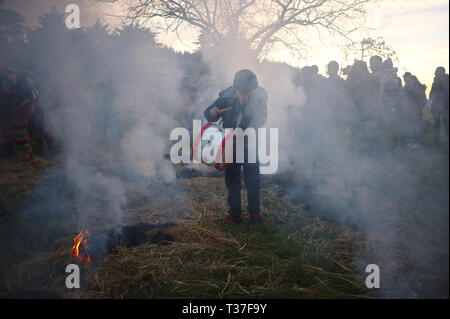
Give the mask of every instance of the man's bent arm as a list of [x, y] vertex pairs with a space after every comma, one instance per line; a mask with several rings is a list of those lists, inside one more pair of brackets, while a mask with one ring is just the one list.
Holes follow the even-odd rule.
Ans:
[[218, 115], [214, 116], [210, 114], [210, 110], [215, 107], [219, 108], [217, 109], [221, 109], [224, 107], [223, 103], [222, 98], [218, 98], [217, 100], [213, 102], [210, 106], [208, 106], [204, 112], [204, 117], [210, 122], [214, 122], [218, 121], [221, 116], [222, 115]]

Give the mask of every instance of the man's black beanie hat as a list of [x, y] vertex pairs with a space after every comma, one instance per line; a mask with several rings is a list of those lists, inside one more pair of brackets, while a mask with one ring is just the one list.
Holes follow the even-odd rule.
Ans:
[[251, 71], [247, 69], [243, 69], [243, 70], [238, 71], [235, 75], [233, 83], [234, 88], [239, 91], [244, 92], [249, 92], [257, 88], [258, 86], [258, 82], [255, 74]]

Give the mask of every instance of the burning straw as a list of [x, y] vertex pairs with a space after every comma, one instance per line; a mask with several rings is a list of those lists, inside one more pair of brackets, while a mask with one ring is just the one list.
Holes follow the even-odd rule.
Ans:
[[90, 256], [88, 250], [87, 239], [91, 234], [86, 229], [85, 231], [81, 231], [74, 239], [74, 244], [72, 248], [72, 256], [78, 260], [80, 262], [85, 262], [92, 263], [92, 260]]

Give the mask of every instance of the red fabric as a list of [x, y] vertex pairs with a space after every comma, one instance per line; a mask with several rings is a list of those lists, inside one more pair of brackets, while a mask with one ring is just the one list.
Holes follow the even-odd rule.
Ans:
[[250, 218], [255, 221], [260, 220], [262, 219], [262, 215], [259, 213], [253, 213], [255, 214], [250, 214]]
[[[217, 163], [213, 166], [218, 170], [222, 171], [226, 170], [231, 163], [219, 163], [219, 160], [222, 154], [223, 149], [225, 148], [225, 144], [227, 143], [229, 139], [233, 137], [234, 133], [232, 130], [222, 141], [221, 148], [220, 148], [216, 157], [216, 161]], [[210, 122], [207, 122], [201, 129], [201, 131], [199, 135], [195, 138], [193, 145], [193, 155], [195, 159], [201, 162], [201, 158], [199, 159], [196, 158], [197, 152], [198, 152], [198, 148], [201, 147], [201, 142], [202, 136], [205, 130], [209, 128], [214, 123]], [[235, 145], [233, 151], [234, 153], [235, 151]]]
[[237, 224], [241, 222], [242, 220], [242, 218], [240, 217], [232, 219], [234, 218], [230, 215], [228, 215], [224, 218], [223, 222], [225, 223], [232, 224]]

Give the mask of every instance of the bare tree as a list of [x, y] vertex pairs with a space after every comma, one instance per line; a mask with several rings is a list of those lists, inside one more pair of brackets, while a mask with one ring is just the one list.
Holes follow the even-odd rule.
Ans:
[[388, 58], [392, 58], [393, 60], [398, 62], [397, 52], [389, 45], [386, 42], [382, 37], [374, 38], [370, 38], [365, 38], [358, 42], [352, 42], [346, 45], [343, 49], [347, 59], [349, 55], [355, 54], [359, 55], [361, 60], [363, 60], [373, 55], [378, 55], [384, 59]]
[[219, 42], [223, 37], [231, 35], [248, 40], [258, 56], [263, 56], [275, 45], [282, 45], [291, 50], [298, 51], [304, 47], [302, 35], [307, 28], [314, 28], [320, 32], [326, 31], [332, 35], [346, 38], [353, 32], [361, 28], [365, 21], [365, 5], [378, 0], [125, 0], [128, 10], [128, 18], [135, 22], [144, 23], [149, 23], [155, 32], [170, 31], [178, 33], [187, 26], [194, 27], [201, 35], [200, 40], [205, 39], [213, 44]]

